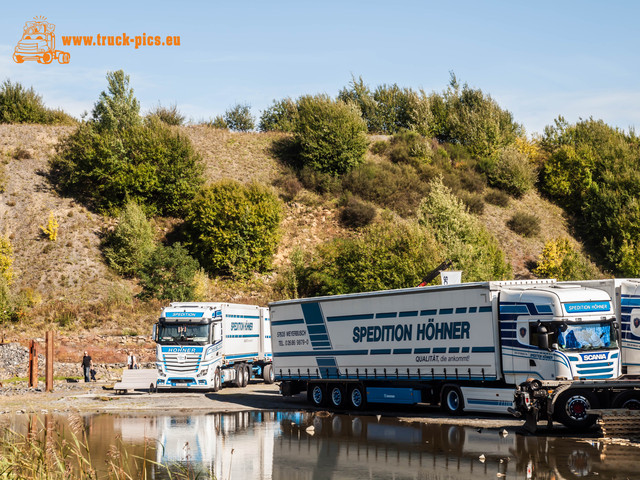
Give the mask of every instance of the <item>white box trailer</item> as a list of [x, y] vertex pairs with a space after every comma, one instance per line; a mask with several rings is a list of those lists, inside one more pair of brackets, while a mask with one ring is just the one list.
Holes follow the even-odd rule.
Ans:
[[615, 378], [620, 374], [619, 351], [610, 296], [603, 290], [561, 285], [552, 280], [470, 283], [451, 286], [421, 287], [396, 290], [281, 301], [270, 304], [275, 376], [284, 395], [292, 395], [306, 390], [310, 402], [318, 406], [362, 408], [366, 402], [415, 404], [419, 402], [440, 403], [451, 413], [466, 411], [506, 412], [513, 404], [515, 386], [527, 379]]
[[252, 377], [261, 377], [268, 383], [273, 383], [271, 339], [270, 322], [268, 308], [260, 306], [223, 303], [190, 303], [171, 303], [169, 307], [163, 308], [159, 321], [154, 327], [153, 337], [156, 342], [158, 379], [156, 385], [158, 389], [196, 389], [217, 391], [222, 384], [232, 384], [238, 387], [244, 387]]
[[575, 281], [561, 282], [567, 284], [574, 284], [601, 289], [608, 293], [612, 300], [615, 313], [620, 331], [621, 355], [622, 361], [621, 368], [623, 374], [640, 374], [640, 279], [636, 278], [612, 279]]

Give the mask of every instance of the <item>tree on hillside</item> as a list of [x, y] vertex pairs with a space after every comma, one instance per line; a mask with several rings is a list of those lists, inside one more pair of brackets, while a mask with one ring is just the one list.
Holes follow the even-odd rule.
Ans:
[[344, 174], [363, 161], [368, 147], [367, 128], [356, 106], [339, 101], [335, 101], [325, 95], [301, 97], [298, 102], [298, 109], [299, 117], [295, 130], [295, 137], [299, 151], [302, 166], [308, 166], [318, 171], [334, 175]]
[[236, 104], [224, 113], [223, 119], [227, 127], [228, 128], [233, 131], [247, 132], [255, 129], [255, 119], [251, 113], [250, 105], [244, 104]]
[[121, 70], [113, 72], [108, 72], [106, 76], [108, 84], [108, 92], [102, 91], [96, 103], [92, 112], [92, 118], [99, 130], [122, 130], [141, 124], [140, 111], [140, 105], [138, 101], [134, 96], [133, 89], [129, 87], [130, 78]]
[[472, 154], [480, 157], [492, 155], [504, 147], [515, 143], [517, 137], [523, 134], [522, 126], [515, 122], [511, 113], [503, 109], [489, 95], [485, 95], [480, 89], [472, 89], [466, 83], [461, 86], [452, 72], [449, 88], [441, 95], [434, 94], [431, 98], [431, 109], [434, 119], [433, 131], [440, 142], [458, 143], [467, 147]]

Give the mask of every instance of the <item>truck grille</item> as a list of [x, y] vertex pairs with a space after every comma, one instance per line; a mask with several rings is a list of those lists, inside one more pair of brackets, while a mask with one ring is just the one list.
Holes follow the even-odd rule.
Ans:
[[200, 356], [197, 354], [164, 354], [164, 366], [167, 373], [185, 373], [197, 371], [200, 361]]

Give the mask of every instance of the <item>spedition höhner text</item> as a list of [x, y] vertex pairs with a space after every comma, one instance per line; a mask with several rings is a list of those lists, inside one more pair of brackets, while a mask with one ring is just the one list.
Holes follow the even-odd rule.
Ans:
[[366, 326], [358, 326], [353, 328], [353, 343], [370, 342], [386, 342], [390, 341], [399, 342], [416, 340], [417, 341], [425, 341], [451, 339], [469, 339], [470, 325], [469, 321], [437, 322], [430, 318], [428, 323], [415, 324], [384, 325]]

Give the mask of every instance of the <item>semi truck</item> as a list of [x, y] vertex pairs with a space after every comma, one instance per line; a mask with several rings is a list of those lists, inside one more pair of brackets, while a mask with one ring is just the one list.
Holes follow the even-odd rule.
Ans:
[[565, 283], [577, 284], [591, 288], [601, 289], [608, 293], [611, 298], [620, 333], [621, 367], [622, 374], [640, 374], [640, 279], [617, 279], [612, 279], [563, 282]]
[[154, 326], [153, 337], [156, 343], [156, 365], [158, 372], [157, 389], [192, 389], [218, 391], [222, 385], [245, 386], [252, 377], [262, 377], [266, 383], [273, 383], [270, 322], [268, 308], [260, 306], [223, 303], [191, 303], [173, 303], [163, 309], [158, 322]]
[[306, 391], [309, 402], [317, 406], [360, 410], [368, 403], [439, 404], [452, 415], [465, 411], [507, 413], [513, 408], [515, 387], [529, 378], [556, 380], [578, 377], [587, 379], [614, 378], [620, 376], [620, 354], [614, 313], [609, 295], [601, 289], [559, 284], [553, 280], [468, 283], [448, 286], [422, 287], [281, 301], [270, 304], [275, 377], [284, 396], [293, 395]]
[[26, 22], [23, 28], [23, 34], [14, 50], [13, 58], [15, 62], [22, 63], [26, 60], [35, 60], [39, 63], [45, 64], [49, 64], [56, 58], [60, 64], [68, 64], [70, 60], [70, 54], [56, 49], [55, 29], [55, 25], [45, 21], [45, 18], [35, 17], [35, 20]]

